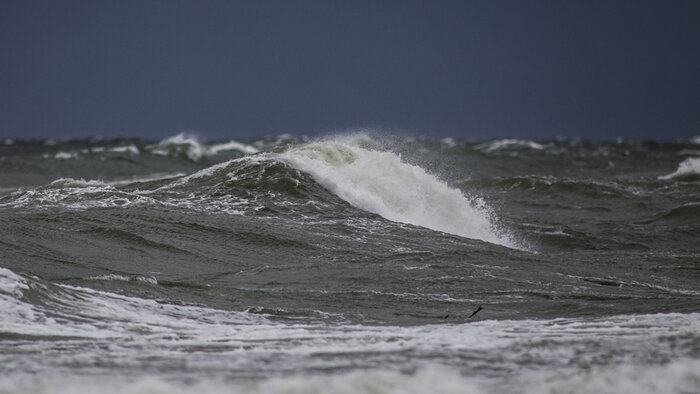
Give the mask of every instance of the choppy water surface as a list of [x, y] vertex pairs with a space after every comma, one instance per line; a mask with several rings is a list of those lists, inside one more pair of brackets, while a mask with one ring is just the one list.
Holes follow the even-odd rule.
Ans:
[[[159, 142], [136, 140], [0, 141], [0, 392], [194, 392], [494, 392], [700, 392], [700, 141], [613, 141], [440, 141], [353, 134], [310, 140], [285, 136], [269, 139], [202, 143], [183, 134]], [[480, 305], [484, 308], [470, 320], [466, 317]]]

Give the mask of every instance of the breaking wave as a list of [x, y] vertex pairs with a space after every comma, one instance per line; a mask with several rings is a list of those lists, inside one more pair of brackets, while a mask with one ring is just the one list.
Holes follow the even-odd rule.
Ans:
[[280, 155], [280, 159], [298, 169], [310, 174], [320, 184], [354, 206], [393, 221], [421, 226], [435, 230], [515, 248], [515, 243], [510, 236], [497, 228], [493, 221], [493, 213], [480, 198], [466, 195], [419, 167], [403, 162], [396, 153], [366, 149], [347, 143], [330, 140], [292, 148]]

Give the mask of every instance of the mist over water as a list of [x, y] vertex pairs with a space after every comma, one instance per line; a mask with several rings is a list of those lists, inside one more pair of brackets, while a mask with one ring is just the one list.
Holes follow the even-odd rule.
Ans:
[[[255, 140], [202, 142], [183, 133], [164, 140], [0, 141], [0, 392], [175, 392], [494, 392], [695, 392], [700, 390], [700, 149], [696, 140], [671, 142], [551, 140], [440, 141], [353, 133], [308, 141], [290, 136]], [[484, 308], [470, 320], [466, 317], [480, 305]]]

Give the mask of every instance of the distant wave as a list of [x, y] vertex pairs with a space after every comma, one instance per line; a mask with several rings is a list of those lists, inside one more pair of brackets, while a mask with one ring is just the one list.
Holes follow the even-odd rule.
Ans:
[[167, 138], [155, 144], [149, 145], [146, 148], [151, 154], [174, 157], [183, 157], [193, 161], [198, 161], [205, 157], [213, 156], [223, 151], [229, 151], [234, 150], [239, 151], [245, 154], [253, 154], [259, 152], [258, 148], [235, 141], [208, 146], [192, 136], [190, 136], [183, 132], [172, 137]]
[[541, 144], [529, 140], [507, 139], [500, 139], [502, 140], [497, 140], [483, 143], [476, 146], [475, 145], [475, 149], [483, 151], [488, 153], [489, 152], [506, 149], [520, 149], [524, 148], [537, 150], [541, 150], [545, 148], [545, 146]]
[[45, 159], [49, 159], [51, 158], [59, 160], [77, 159], [81, 157], [100, 155], [104, 153], [113, 153], [134, 155], [138, 155], [142, 152], [133, 144], [113, 147], [108, 148], [106, 147], [98, 147], [86, 148], [74, 151], [59, 151], [52, 155], [53, 154], [46, 153], [41, 156]]
[[[216, 143], [209, 145], [183, 132], [171, 137], [166, 138], [158, 142], [139, 147], [133, 143], [109, 147], [105, 146], [97, 146], [75, 150], [62, 150], [42, 154], [43, 159], [66, 160], [99, 156], [114, 157], [120, 155], [136, 156], [144, 153], [157, 156], [180, 158], [195, 162], [218, 155], [223, 152], [235, 151], [247, 155], [258, 153], [260, 150], [254, 146], [233, 140], [221, 143]], [[13, 145], [15, 140], [6, 140], [5, 145]], [[45, 141], [44, 146], [55, 146], [56, 142], [49, 143]], [[68, 141], [68, 147], [72, 141]]]

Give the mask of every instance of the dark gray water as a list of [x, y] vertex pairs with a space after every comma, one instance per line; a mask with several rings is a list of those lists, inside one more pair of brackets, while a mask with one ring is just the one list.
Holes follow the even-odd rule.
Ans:
[[[135, 140], [7, 141], [0, 148], [0, 392], [74, 392], [87, 388], [101, 392], [385, 392], [698, 392], [700, 386], [700, 141], [657, 142], [653, 141], [436, 141], [354, 134], [309, 141], [284, 136], [274, 139], [202, 143], [182, 135], [160, 142]], [[466, 317], [480, 305], [484, 308], [470, 320]]]

